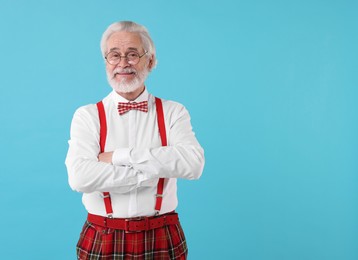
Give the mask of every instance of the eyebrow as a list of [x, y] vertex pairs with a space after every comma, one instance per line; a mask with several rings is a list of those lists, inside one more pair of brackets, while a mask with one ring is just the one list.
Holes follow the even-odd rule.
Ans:
[[[129, 47], [126, 51], [126, 52], [131, 51], [137, 51], [138, 53], [138, 49], [134, 47]], [[119, 48], [115, 47], [113, 48], [111, 48], [110, 51], [119, 51]]]

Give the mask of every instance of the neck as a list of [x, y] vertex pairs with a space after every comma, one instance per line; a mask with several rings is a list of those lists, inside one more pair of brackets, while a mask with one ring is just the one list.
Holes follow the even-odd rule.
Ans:
[[136, 98], [142, 94], [145, 89], [145, 88], [144, 84], [142, 87], [140, 87], [134, 91], [132, 92], [125, 93], [121, 92], [117, 92], [119, 95], [128, 100], [131, 101], [135, 100]]

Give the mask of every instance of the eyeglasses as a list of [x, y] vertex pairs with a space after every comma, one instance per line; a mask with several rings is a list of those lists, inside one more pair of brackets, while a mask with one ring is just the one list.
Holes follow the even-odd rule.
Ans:
[[142, 57], [148, 52], [146, 51], [141, 55], [138, 53], [134, 51], [128, 52], [125, 56], [121, 56], [117, 51], [110, 51], [105, 57], [106, 61], [110, 64], [112, 65], [116, 65], [120, 63], [121, 59], [121, 58], [125, 58], [130, 65], [135, 65], [139, 63], [141, 57]]

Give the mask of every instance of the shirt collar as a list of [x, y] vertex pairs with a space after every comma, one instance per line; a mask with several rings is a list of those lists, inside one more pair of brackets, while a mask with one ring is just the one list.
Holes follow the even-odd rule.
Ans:
[[120, 95], [115, 91], [113, 90], [111, 94], [112, 96], [112, 100], [117, 104], [119, 102], [137, 102], [148, 101], [149, 95], [149, 94], [146, 88], [144, 90], [135, 100], [131, 101], [130, 101], [126, 99]]

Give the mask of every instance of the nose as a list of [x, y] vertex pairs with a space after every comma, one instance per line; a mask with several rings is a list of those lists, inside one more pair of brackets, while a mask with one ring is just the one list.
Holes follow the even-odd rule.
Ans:
[[131, 65], [128, 63], [127, 57], [126, 59], [126, 56], [121, 56], [121, 58], [118, 64], [116, 65], [119, 67], [123, 67], [121, 68], [128, 67]]

